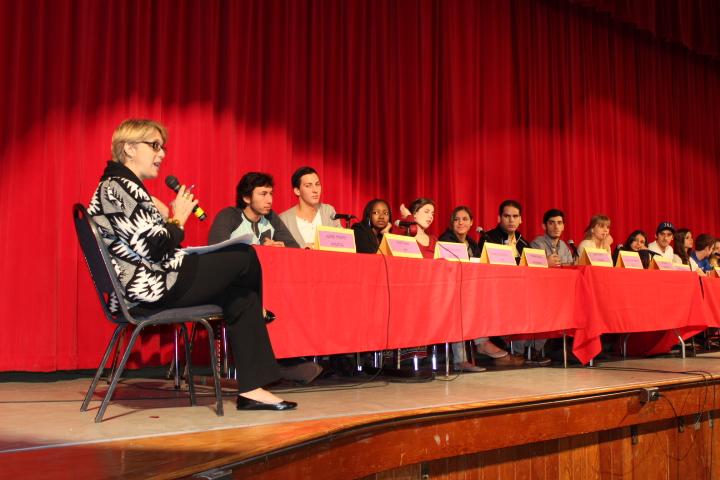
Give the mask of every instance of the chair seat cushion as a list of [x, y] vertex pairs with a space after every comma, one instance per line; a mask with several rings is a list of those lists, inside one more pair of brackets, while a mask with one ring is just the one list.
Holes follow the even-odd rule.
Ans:
[[208, 304], [204, 305], [201, 305], [189, 307], [165, 309], [153, 314], [144, 316], [134, 316], [135, 320], [140, 321], [152, 320], [153, 321], [165, 321], [172, 320], [183, 321], [190, 318], [207, 317], [218, 315], [222, 315], [222, 308], [216, 305]]

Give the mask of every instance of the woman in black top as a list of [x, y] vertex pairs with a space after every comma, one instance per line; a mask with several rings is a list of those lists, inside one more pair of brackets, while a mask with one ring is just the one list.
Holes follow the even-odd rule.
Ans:
[[361, 221], [353, 225], [357, 253], [369, 253], [374, 254], [378, 251], [383, 235], [389, 231], [392, 225], [392, 216], [390, 208], [387, 202], [381, 199], [374, 199], [366, 204]]
[[453, 211], [451, 215], [451, 222], [449, 226], [438, 239], [442, 241], [460, 243], [464, 243], [467, 248], [469, 257], [480, 257], [481, 252], [477, 242], [469, 236], [470, 231], [473, 224], [473, 215], [469, 208], [465, 206], [458, 206]]

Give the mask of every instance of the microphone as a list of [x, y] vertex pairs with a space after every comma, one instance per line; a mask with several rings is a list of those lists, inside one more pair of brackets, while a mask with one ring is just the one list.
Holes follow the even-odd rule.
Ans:
[[[168, 175], [165, 180], [166, 185], [170, 188], [177, 193], [181, 187], [180, 183], [176, 177], [171, 175]], [[207, 218], [205, 213], [202, 208], [200, 208], [198, 204], [193, 208], [193, 212], [197, 218], [201, 221], [203, 221]]]
[[335, 220], [344, 220], [349, 221], [352, 219], [357, 219], [357, 217], [351, 214], [335, 213], [332, 219]]
[[409, 228], [415, 225], [417, 225], [417, 222], [413, 221], [409, 221], [397, 220], [393, 223], [396, 227], [405, 228]]
[[570, 248], [572, 252], [573, 258], [578, 258], [578, 252], [573, 239], [569, 239], [567, 243]]

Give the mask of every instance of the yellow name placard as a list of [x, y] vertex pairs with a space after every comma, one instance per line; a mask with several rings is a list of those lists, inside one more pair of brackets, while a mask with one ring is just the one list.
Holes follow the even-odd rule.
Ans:
[[672, 260], [666, 258], [660, 255], [654, 255], [650, 265], [650, 269], [659, 270], [674, 270], [674, 268]]
[[324, 226], [317, 226], [314, 247], [317, 250], [352, 253], [356, 253], [355, 239], [353, 230], [336, 227]]
[[612, 257], [606, 249], [589, 247], [584, 249], [579, 262], [580, 265], [585, 265], [609, 267], [613, 267]]
[[708, 276], [710, 277], [719, 278], [720, 276], [720, 267], [714, 267], [713, 269], [708, 272]]
[[378, 250], [378, 254], [384, 254], [390, 256], [410, 258], [423, 258], [423, 257], [415, 238], [401, 235], [387, 233], [383, 235], [383, 239]]
[[617, 268], [636, 269], [642, 269], [644, 268], [640, 257], [638, 252], [632, 251], [626, 251], [620, 250], [618, 253], [618, 257], [615, 265]]
[[435, 245], [434, 259], [445, 259], [451, 261], [461, 261], [465, 262], [469, 261], [469, 256], [467, 246], [463, 243], [439, 241]]
[[691, 269], [690, 265], [683, 264], [681, 263], [677, 263], [673, 262], [673, 269], [679, 271], [690, 271]]
[[525, 248], [522, 252], [520, 263], [521, 266], [525, 266], [539, 268], [548, 268], [548, 264], [547, 257], [545, 251], [541, 249]]
[[497, 265], [510, 265], [515, 266], [517, 265], [515, 259], [512, 248], [508, 245], [504, 245], [487, 242], [485, 241], [480, 259], [480, 263], [483, 263]]

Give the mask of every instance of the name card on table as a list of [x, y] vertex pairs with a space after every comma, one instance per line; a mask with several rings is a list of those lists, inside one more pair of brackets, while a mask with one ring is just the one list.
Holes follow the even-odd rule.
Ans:
[[444, 259], [452, 261], [463, 261], [465, 262], [469, 261], [468, 249], [464, 243], [438, 241], [436, 243], [434, 257], [436, 259]]
[[650, 264], [649, 269], [660, 270], [666, 270], [670, 271], [675, 269], [674, 268], [672, 260], [666, 258], [660, 255], [653, 256]]
[[638, 252], [632, 251], [626, 251], [620, 250], [618, 256], [617, 261], [615, 266], [618, 268], [635, 269], [642, 269], [644, 268], [640, 257]]
[[545, 251], [541, 249], [525, 248], [522, 252], [520, 263], [521, 266], [535, 267], [540, 268], [548, 268], [548, 263]]
[[713, 269], [707, 272], [707, 274], [709, 277], [720, 278], [720, 267], [714, 267]]
[[691, 269], [690, 265], [683, 264], [681, 263], [677, 263], [673, 262], [673, 269], [677, 271], [690, 271]]
[[509, 265], [516, 266], [517, 264], [511, 247], [507, 245], [496, 244], [485, 241], [480, 259], [480, 263], [487, 263], [495, 265]]
[[423, 257], [415, 238], [401, 235], [387, 233], [383, 235], [383, 239], [378, 250], [378, 254], [383, 254], [396, 257], [415, 258], [423, 258]]
[[610, 253], [605, 249], [589, 247], [584, 249], [579, 262], [580, 265], [587, 265], [609, 267], [614, 267]]
[[345, 252], [350, 253], [356, 253], [354, 230], [335, 227], [325, 226], [318, 226], [316, 230], [315, 245], [315, 249], [325, 251]]

